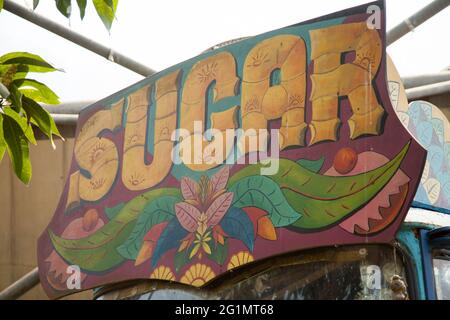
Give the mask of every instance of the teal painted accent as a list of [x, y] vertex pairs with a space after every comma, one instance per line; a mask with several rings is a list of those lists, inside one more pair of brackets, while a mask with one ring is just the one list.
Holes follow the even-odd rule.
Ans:
[[426, 300], [425, 288], [423, 267], [422, 260], [422, 256], [420, 242], [414, 233], [415, 226], [411, 225], [404, 224], [401, 228], [397, 235], [397, 240], [400, 244], [407, 252], [409, 256], [411, 263], [415, 273], [415, 280], [417, 288], [417, 299], [422, 300]]
[[270, 80], [270, 86], [276, 86], [281, 84], [281, 71], [280, 69], [276, 69], [271, 73]]

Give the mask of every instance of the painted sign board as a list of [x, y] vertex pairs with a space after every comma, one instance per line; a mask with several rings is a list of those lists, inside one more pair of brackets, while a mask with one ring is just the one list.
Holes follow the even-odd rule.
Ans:
[[38, 261], [42, 285], [50, 297], [55, 298], [75, 292], [122, 281], [140, 279], [160, 279], [201, 287], [234, 268], [275, 255], [316, 247], [363, 243], [386, 243], [391, 241], [403, 220], [416, 191], [425, 161], [426, 153], [401, 124], [390, 102], [386, 77], [385, 22], [384, 1], [378, 1], [324, 17], [263, 34], [198, 56], [148, 78], [91, 106], [80, 115], [70, 173], [54, 217], [38, 242]]

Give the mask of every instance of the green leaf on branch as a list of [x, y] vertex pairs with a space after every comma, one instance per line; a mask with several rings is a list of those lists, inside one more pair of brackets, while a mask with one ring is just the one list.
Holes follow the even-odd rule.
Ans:
[[98, 14], [108, 31], [111, 29], [112, 24], [115, 17], [116, 10], [117, 8], [118, 0], [93, 0], [93, 3]]
[[55, 0], [57, 9], [67, 18], [69, 18], [71, 14], [72, 9], [71, 6], [71, 0]]
[[39, 3], [39, 0], [33, 0], [33, 9], [34, 11], [37, 7]]
[[4, 156], [6, 149], [7, 146], [6, 143], [4, 136], [3, 129], [3, 116], [4, 115], [0, 114], [0, 162], [1, 162]]
[[87, 0], [77, 0], [77, 2], [80, 12], [80, 16], [81, 20], [83, 20], [85, 15], [86, 6], [87, 4]]
[[59, 136], [59, 137], [63, 138], [55, 124], [54, 120], [49, 113], [49, 112], [33, 100], [27, 97], [23, 97], [23, 108], [30, 119], [33, 119], [39, 128], [50, 140], [54, 149], [55, 149], [55, 145], [53, 139], [53, 135]]
[[60, 104], [59, 98], [53, 91], [44, 84], [35, 80], [29, 79], [18, 79], [13, 81], [13, 84], [17, 86], [22, 94], [38, 102], [50, 104]]
[[17, 122], [10, 117], [3, 117], [3, 132], [5, 140], [7, 146], [7, 150], [13, 166], [15, 172], [17, 176], [23, 183], [28, 184], [30, 183], [32, 173], [31, 164], [29, 156], [29, 148], [27, 139], [23, 133], [21, 128]]
[[0, 57], [0, 65], [24, 65], [28, 66], [30, 72], [38, 72], [43, 73], [47, 72], [60, 71], [47, 62], [39, 56], [37, 55], [25, 52], [11, 52]]
[[22, 132], [28, 140], [30, 142], [35, 145], [37, 145], [32, 126], [28, 123], [25, 117], [23, 117], [18, 113], [11, 108], [7, 107], [5, 107], [4, 109], [3, 107], [4, 116], [9, 117], [15, 121], [19, 126]]
[[22, 107], [22, 99], [23, 95], [14, 84], [11, 84], [9, 87], [10, 94], [9, 99], [12, 105], [12, 107], [16, 112], [20, 112], [20, 111]]

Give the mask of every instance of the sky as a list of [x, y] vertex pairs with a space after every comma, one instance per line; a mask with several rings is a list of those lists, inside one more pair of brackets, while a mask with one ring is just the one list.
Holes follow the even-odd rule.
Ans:
[[[152, 68], [159, 71], [197, 55], [206, 49], [218, 43], [239, 37], [256, 35], [355, 6], [370, 2], [369, 0], [315, 0], [311, 1], [299, 0], [229, 0], [223, 1], [199, 0], [150, 0], [120, 0], [115, 20], [110, 33], [104, 28], [92, 5], [89, 1], [86, 18], [82, 22], [79, 17], [78, 8], [74, 8], [72, 18], [67, 20], [57, 11], [53, 0], [41, 0], [36, 12], [45, 16]], [[142, 79], [143, 77], [26, 21], [3, 10], [0, 14], [0, 55], [11, 51], [25, 51], [38, 54], [57, 67], [65, 71], [33, 77], [47, 84], [58, 94], [63, 102], [78, 101], [95, 101], [110, 95]], [[450, 6], [427, 22], [389, 47], [388, 51], [402, 76], [413, 75], [440, 71], [450, 65]], [[387, 0], [387, 29], [390, 29], [432, 1], [430, 0]], [[18, 3], [30, 7], [31, 0], [13, 0]]]

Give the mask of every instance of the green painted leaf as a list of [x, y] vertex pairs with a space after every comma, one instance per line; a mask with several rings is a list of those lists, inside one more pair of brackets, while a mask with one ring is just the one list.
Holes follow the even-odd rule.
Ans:
[[[356, 212], [375, 197], [378, 192], [390, 181], [399, 168], [409, 149], [410, 142], [406, 144], [399, 153], [390, 161], [384, 165], [374, 170], [354, 176], [336, 177], [317, 174], [289, 160], [281, 159], [278, 174], [269, 177], [280, 186], [290, 205], [295, 211], [302, 214], [302, 218], [293, 223], [294, 227], [306, 230], [311, 230], [329, 227], [341, 221]], [[230, 178], [229, 185], [231, 189], [246, 177], [259, 174], [262, 165], [254, 165], [246, 167]]]
[[0, 11], [3, 9], [4, 5], [4, 0], [0, 0]]
[[212, 252], [211, 255], [208, 255], [208, 259], [209, 258], [217, 263], [217, 264], [222, 265], [224, 264], [226, 259], [228, 256], [228, 241], [226, 238], [223, 245], [219, 243], [215, 243], [214, 239], [212, 239], [209, 243]]
[[109, 208], [105, 208], [104, 210], [106, 215], [109, 219], [110, 220], [114, 219], [116, 215], [120, 212], [125, 205], [125, 203], [123, 202], [114, 207]]
[[62, 14], [67, 18], [69, 18], [71, 14], [71, 0], [55, 0], [57, 9], [59, 10], [61, 14]]
[[16, 112], [20, 112], [22, 108], [22, 99], [23, 95], [14, 84], [11, 84], [9, 87], [10, 94], [9, 99], [12, 105], [11, 106]]
[[[403, 159], [408, 149], [409, 143], [395, 158], [382, 167], [362, 175], [354, 176], [359, 180], [365, 181], [355, 181], [350, 184], [340, 186], [348, 193], [344, 196], [333, 199], [310, 198], [289, 189], [283, 190], [289, 203], [298, 211], [303, 213], [303, 218], [293, 224], [293, 227], [306, 230], [317, 229], [329, 227], [338, 223], [360, 209], [377, 195], [392, 178], [398, 170]], [[364, 184], [364, 188], [357, 188], [354, 186], [362, 186]], [[324, 189], [330, 188], [334, 185], [328, 185]]]
[[7, 147], [8, 154], [11, 160], [16, 175], [23, 183], [28, 184], [30, 183], [32, 173], [31, 164], [29, 156], [29, 150], [28, 141], [18, 123], [10, 117], [6, 116], [3, 119], [3, 132], [5, 140]]
[[323, 166], [325, 159], [325, 157], [323, 157], [317, 160], [312, 160], [302, 159], [296, 162], [299, 164], [299, 165], [306, 169], [315, 173], [321, 172], [320, 171]]
[[147, 204], [140, 215], [132, 232], [124, 244], [117, 248], [118, 252], [125, 258], [132, 260], [135, 260], [142, 245], [143, 239], [144, 237], [152, 227], [160, 223], [171, 220], [175, 215], [175, 211], [174, 207], [176, 203], [182, 201], [180, 196], [163, 196]]
[[29, 68], [29, 72], [50, 72], [59, 71], [57, 69], [47, 62], [44, 59], [37, 55], [25, 52], [11, 52], [0, 57], [0, 65], [25, 65]]
[[59, 98], [51, 89], [44, 84], [38, 81], [31, 79], [18, 79], [13, 81], [13, 84], [19, 88], [19, 90], [22, 94], [35, 101], [44, 103], [49, 104], [60, 104]]
[[61, 134], [57, 128], [53, 118], [51, 117], [50, 113], [37, 103], [35, 101], [24, 96], [22, 99], [23, 108], [29, 118], [35, 120], [35, 122], [39, 128], [50, 140], [52, 144], [53, 148], [56, 148], [53, 140], [53, 135], [56, 135], [62, 138]]
[[93, 0], [93, 3], [97, 12], [97, 13], [107, 29], [110, 30], [114, 19], [117, 8], [118, 0]]
[[102, 272], [110, 269], [118, 265], [126, 259], [120, 255], [116, 248], [125, 242], [133, 230], [136, 223], [137, 219], [147, 204], [162, 196], [177, 194], [180, 192], [176, 189], [170, 188], [164, 188], [150, 191], [139, 196], [128, 202], [114, 218], [93, 234], [85, 238], [74, 240], [64, 239], [54, 234], [53, 231], [49, 230], [50, 237], [55, 249], [68, 263], [78, 265], [84, 270], [89, 272]]
[[81, 20], [83, 20], [85, 16], [85, 13], [87, 4], [87, 0], [77, 0], [77, 2], [80, 12], [80, 16]]
[[39, 0], [33, 0], [33, 10], [35, 10], [39, 4]]
[[7, 108], [3, 108], [3, 110], [5, 117], [9, 117], [15, 121], [19, 126], [22, 132], [28, 140], [30, 142], [35, 145], [37, 145], [32, 126], [28, 122], [26, 118], [21, 116], [19, 113], [15, 112], [12, 108], [6, 107]]
[[267, 212], [274, 226], [279, 227], [289, 226], [302, 216], [292, 208], [286, 200], [278, 184], [268, 177], [256, 175], [240, 179], [229, 188], [229, 191], [234, 193], [232, 207], [244, 208], [245, 207], [257, 207]]

